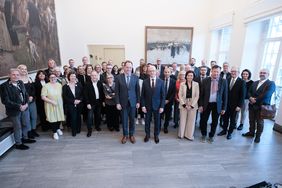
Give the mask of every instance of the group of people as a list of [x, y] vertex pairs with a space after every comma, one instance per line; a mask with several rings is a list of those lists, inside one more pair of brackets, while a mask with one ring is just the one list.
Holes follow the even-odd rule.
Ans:
[[[122, 62], [120, 68], [111, 61], [95, 65], [89, 64], [87, 57], [82, 57], [82, 64], [75, 68], [73, 59], [69, 59], [69, 64], [63, 67], [63, 74], [52, 59], [48, 59], [48, 69], [38, 71], [34, 82], [29, 78], [26, 65], [20, 65], [15, 69], [10, 69], [9, 79], [1, 85], [1, 99], [6, 108], [6, 113], [13, 123], [16, 143], [16, 148], [24, 150], [30, 148], [24, 143], [33, 143], [39, 135], [36, 131], [37, 121], [37, 114], [42, 130], [52, 129], [54, 139], [58, 140], [63, 133], [61, 129], [63, 122], [72, 129], [72, 137], [80, 133], [82, 120], [87, 124], [87, 137], [91, 136], [94, 128], [100, 132], [102, 119], [105, 116], [107, 126], [110, 131], [120, 131], [120, 121], [122, 125], [123, 135], [120, 142], [124, 144], [128, 141], [135, 143], [135, 126], [140, 116], [141, 124], [145, 125], [145, 133], [144, 142], [149, 142], [151, 134], [150, 126], [153, 119], [154, 125], [153, 133], [155, 143], [159, 143], [159, 137], [162, 125], [166, 135], [173, 116], [174, 127], [178, 129], [178, 135], [180, 139], [185, 138], [192, 141], [194, 137], [195, 122], [200, 118], [201, 141], [213, 143], [219, 117], [222, 130], [216, 135], [220, 136], [227, 135], [226, 139], [231, 139], [234, 128], [242, 131], [246, 116], [249, 112], [249, 131], [241, 135], [248, 137], [255, 137], [255, 142], [259, 143], [265, 121], [259, 115], [261, 105], [270, 104], [272, 95], [275, 90], [275, 83], [269, 80], [269, 70], [261, 69], [259, 74], [260, 80], [253, 82], [251, 78], [251, 73], [247, 68], [241, 72], [241, 78], [239, 68], [234, 66], [229, 70], [229, 64], [225, 62], [222, 71], [215, 61], [211, 61], [211, 67], [206, 66], [206, 61], [202, 60], [200, 68], [195, 66], [196, 61], [193, 57], [188, 64], [178, 67], [177, 62], [164, 66], [159, 58], [155, 64], [145, 63], [144, 59], [140, 59], [140, 65], [133, 72], [133, 63], [129, 61]], [[208, 135], [208, 120], [211, 114], [212, 121], [211, 127]], [[238, 114], [241, 113], [240, 124], [237, 128]]]

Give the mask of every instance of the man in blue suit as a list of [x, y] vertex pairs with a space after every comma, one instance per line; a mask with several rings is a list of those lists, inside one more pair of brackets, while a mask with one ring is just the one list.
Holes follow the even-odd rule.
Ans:
[[264, 124], [264, 120], [260, 117], [261, 107], [261, 105], [269, 105], [271, 101], [272, 94], [273, 94], [276, 88], [275, 84], [272, 80], [271, 82], [268, 78], [269, 76], [269, 70], [267, 69], [261, 69], [259, 73], [260, 80], [254, 82], [250, 88], [249, 91], [249, 97], [250, 95], [249, 102], [249, 123], [250, 127], [249, 128], [249, 132], [242, 134], [242, 136], [249, 137], [255, 137], [254, 143], [258, 143], [260, 142], [260, 138], [263, 131]]
[[148, 72], [150, 76], [151, 77], [143, 81], [141, 96], [141, 103], [142, 111], [146, 114], [145, 117], [145, 131], [146, 135], [144, 139], [144, 142], [148, 142], [150, 137], [150, 127], [152, 116], [153, 114], [154, 118], [154, 137], [155, 143], [159, 143], [160, 123], [160, 114], [163, 112], [165, 104], [165, 95], [164, 82], [160, 79], [156, 77], [156, 67], [154, 66], [149, 66], [148, 68]]
[[[121, 143], [124, 144], [127, 142], [128, 136], [133, 145], [136, 141], [134, 136], [135, 128], [135, 124], [134, 117], [135, 119], [136, 108], [138, 109], [140, 105], [140, 93], [139, 80], [137, 76], [136, 75], [132, 75], [132, 71], [133, 65], [131, 61], [126, 61], [124, 65], [124, 73], [117, 76], [116, 76], [115, 80], [116, 102], [117, 106], [116, 104], [118, 110], [121, 110], [122, 116], [123, 138], [121, 139]], [[128, 122], [129, 124], [129, 130], [128, 127]]]
[[201, 88], [199, 104], [199, 112], [202, 113], [201, 119], [200, 122], [200, 126], [202, 137], [202, 142], [206, 142], [207, 130], [207, 122], [209, 118], [210, 113], [212, 112], [212, 120], [211, 129], [209, 133], [209, 138], [208, 140], [211, 144], [214, 140], [214, 134], [215, 134], [218, 122], [219, 115], [224, 115], [225, 112], [227, 107], [227, 95], [228, 97], [227, 90], [227, 84], [226, 80], [220, 77], [220, 70], [221, 68], [217, 65], [216, 65], [212, 67], [211, 72], [211, 76], [206, 78], [202, 81]]

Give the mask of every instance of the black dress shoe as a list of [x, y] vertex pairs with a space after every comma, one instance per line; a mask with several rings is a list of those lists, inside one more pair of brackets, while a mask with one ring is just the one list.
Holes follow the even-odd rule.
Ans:
[[25, 150], [29, 149], [29, 147], [23, 144], [19, 144], [21, 145], [15, 145], [15, 148], [21, 150]]
[[111, 132], [115, 129], [112, 127], [107, 128], [110, 130], [108, 131], [112, 131]]
[[238, 130], [242, 130], [243, 128], [243, 124], [240, 124], [237, 129]]
[[118, 128], [116, 128], [115, 131], [118, 132], [121, 130]]
[[32, 132], [33, 131], [28, 131], [28, 138], [30, 139], [34, 139], [35, 138]]
[[27, 144], [31, 143], [35, 143], [36, 141], [37, 140], [27, 139], [22, 139], [22, 143], [29, 143]]
[[168, 133], [168, 129], [166, 128], [164, 128], [164, 133], [167, 134]]
[[159, 140], [158, 136], [155, 136], [154, 139], [156, 144], [160, 143], [159, 142]]
[[252, 132], [249, 132], [242, 134], [242, 136], [247, 137], [254, 137], [254, 134], [250, 133]]
[[145, 136], [144, 141], [144, 142], [148, 142], [149, 141], [149, 137], [147, 136]]
[[230, 134], [229, 135], [228, 133], [227, 138], [229, 141], [232, 137], [232, 135]]
[[101, 128], [100, 127], [96, 127], [96, 129], [99, 133], [101, 130]]
[[258, 136], [256, 136], [254, 141], [255, 143], [259, 143], [260, 141], [260, 137]]
[[226, 135], [226, 131], [223, 130], [216, 135], [221, 136]]
[[87, 137], [90, 137], [92, 134], [92, 129], [90, 132], [90, 129], [87, 133]]

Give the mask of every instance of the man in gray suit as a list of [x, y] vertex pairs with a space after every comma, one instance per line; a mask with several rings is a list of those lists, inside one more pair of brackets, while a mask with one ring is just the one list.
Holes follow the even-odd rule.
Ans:
[[[115, 80], [116, 102], [117, 109], [122, 111], [121, 112], [122, 118], [123, 136], [120, 143], [124, 144], [126, 143], [128, 138], [130, 139], [131, 143], [135, 143], [136, 141], [134, 136], [135, 128], [135, 122], [134, 120], [136, 112], [136, 108], [138, 109], [140, 105], [140, 97], [139, 80], [137, 76], [131, 74], [132, 72], [133, 65], [131, 61], [126, 61], [124, 65], [124, 73], [117, 76]], [[128, 122], [129, 124], [129, 130], [128, 127]]]

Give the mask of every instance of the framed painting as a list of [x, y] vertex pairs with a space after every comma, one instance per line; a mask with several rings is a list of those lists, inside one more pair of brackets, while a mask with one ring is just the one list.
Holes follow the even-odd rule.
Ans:
[[193, 27], [174, 27], [152, 26], [145, 26], [145, 58], [147, 63], [155, 63], [158, 58], [161, 59], [163, 64], [172, 64], [174, 61], [178, 64], [187, 64], [191, 56], [192, 45], [193, 33]]
[[8, 74], [10, 68], [15, 68], [20, 64], [25, 64], [30, 72], [34, 72], [37, 70], [47, 68], [47, 61], [50, 57], [56, 61], [57, 65], [61, 65], [60, 59], [59, 46], [57, 32], [57, 25], [54, 0], [0, 0], [0, 78], [5, 78]]

